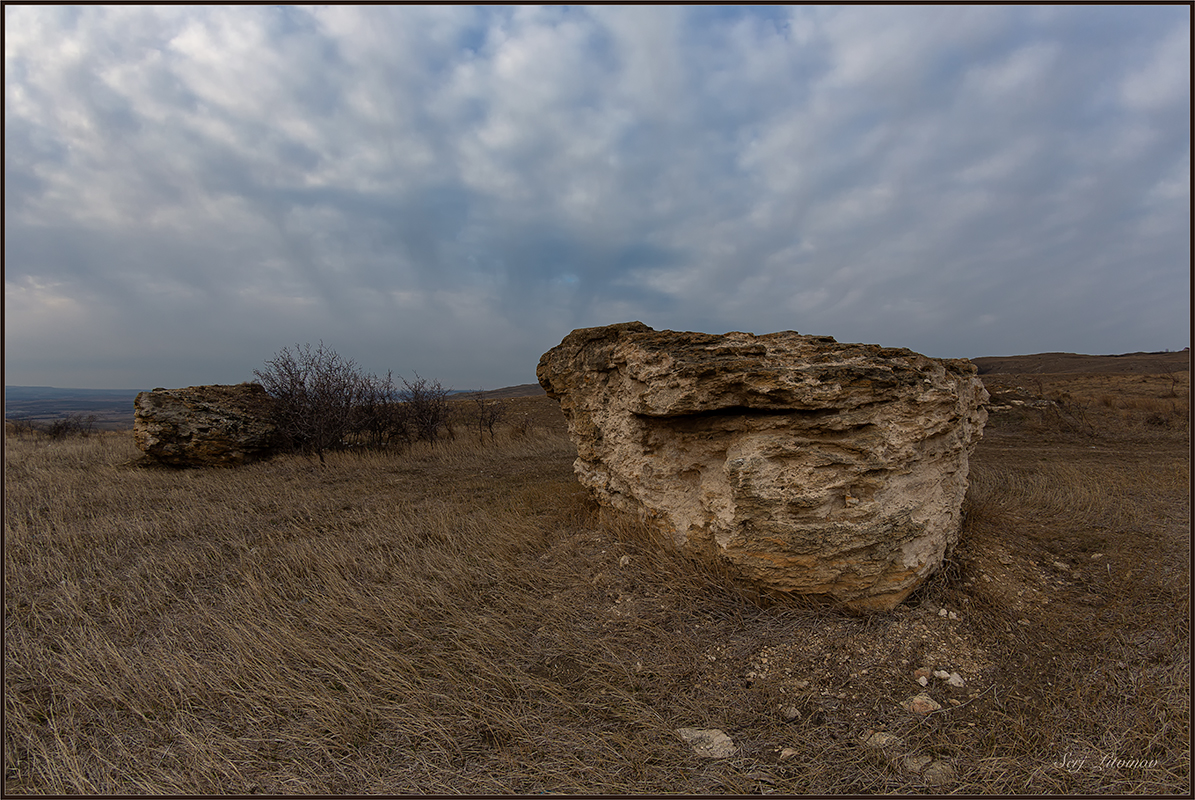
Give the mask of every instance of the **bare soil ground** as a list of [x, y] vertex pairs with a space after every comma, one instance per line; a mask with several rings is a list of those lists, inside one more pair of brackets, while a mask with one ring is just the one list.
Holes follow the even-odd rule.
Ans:
[[[516, 399], [495, 443], [458, 433], [455, 441], [393, 453], [330, 453], [327, 468], [298, 456], [235, 469], [174, 471], [132, 467], [136, 451], [127, 432], [54, 442], [32, 435], [5, 437], [5, 793], [587, 793], [591, 794], [1190, 793], [1190, 633], [1189, 371], [1156, 374], [984, 375], [993, 397], [990, 423], [974, 456], [963, 540], [943, 570], [892, 614], [853, 618], [811, 601], [767, 602], [667, 550], [631, 521], [596, 509], [571, 474], [574, 455], [557, 404], [544, 396]], [[737, 748], [727, 759], [700, 758], [675, 731], [682, 727], [722, 729]], [[904, 701], [922, 692], [942, 706], [924, 717], [905, 710]], [[932, 675], [958, 672], [962, 687]]]

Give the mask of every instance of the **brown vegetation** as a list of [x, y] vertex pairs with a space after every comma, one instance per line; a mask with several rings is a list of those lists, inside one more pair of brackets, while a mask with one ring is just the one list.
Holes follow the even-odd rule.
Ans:
[[[994, 413], [974, 458], [963, 542], [945, 569], [892, 614], [857, 618], [805, 602], [766, 604], [647, 541], [641, 527], [596, 509], [577, 484], [559, 410], [546, 396], [512, 400], [494, 442], [471, 435], [393, 452], [328, 452], [326, 467], [296, 454], [235, 469], [174, 471], [130, 466], [138, 454], [127, 432], [61, 439], [5, 430], [5, 793], [810, 793], [1189, 793], [1189, 377], [1175, 383], [1166, 375], [988, 376], [993, 396], [1024, 400]], [[877, 729], [899, 737], [901, 755], [932, 757], [953, 766], [944, 785], [862, 743]], [[675, 732], [678, 727], [722, 728], [740, 749], [731, 759], [701, 760]], [[935, 678], [924, 691], [912, 674], [919, 666], [959, 672], [967, 684], [956, 690]], [[943, 710], [918, 718], [899, 705], [922, 690], [939, 700]]]

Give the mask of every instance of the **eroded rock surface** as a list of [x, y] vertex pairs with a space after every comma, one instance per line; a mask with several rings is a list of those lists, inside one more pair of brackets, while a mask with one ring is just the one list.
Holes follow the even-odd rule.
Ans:
[[959, 534], [969, 458], [986, 420], [986, 393], [970, 361], [932, 359], [905, 349], [838, 343], [832, 337], [783, 332], [764, 335], [736, 332], [723, 335], [655, 330], [635, 322], [574, 331], [541, 358], [536, 375], [549, 395], [559, 400], [579, 455], [574, 467], [582, 483], [605, 505], [634, 512], [668, 532], [677, 544], [695, 554], [727, 560], [741, 578], [772, 592], [824, 595], [854, 611], [890, 610], [937, 568]]
[[263, 387], [257, 384], [247, 383], [236, 385], [218, 385], [196, 386], [172, 390], [162, 389], [139, 393], [135, 399], [134, 440], [149, 460], [173, 466], [231, 466], [255, 460], [269, 454], [276, 447], [277, 427], [270, 419], [270, 398]]

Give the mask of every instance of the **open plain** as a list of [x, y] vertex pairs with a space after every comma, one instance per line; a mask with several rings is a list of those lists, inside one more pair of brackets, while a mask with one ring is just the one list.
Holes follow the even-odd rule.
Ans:
[[[453, 440], [386, 452], [330, 452], [326, 463], [290, 455], [233, 469], [175, 470], [140, 468], [130, 432], [51, 440], [33, 431], [5, 435], [5, 792], [62, 794], [517, 793], [1180, 793], [1190, 793], [1190, 636], [1189, 369], [1182, 362], [1154, 372], [985, 373], [991, 417], [973, 457], [962, 539], [942, 570], [892, 613], [854, 617], [810, 601], [769, 601], [671, 552], [632, 520], [598, 509], [572, 475], [573, 448], [556, 404], [544, 395], [516, 397], [494, 441], [458, 427]], [[721, 730], [733, 744], [729, 756], [702, 757], [677, 730]], [[911, 697], [932, 699], [929, 714], [906, 710]]]

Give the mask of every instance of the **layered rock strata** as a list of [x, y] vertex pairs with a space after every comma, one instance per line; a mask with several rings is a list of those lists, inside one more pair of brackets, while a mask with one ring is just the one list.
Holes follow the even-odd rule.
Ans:
[[633, 512], [667, 532], [679, 546], [695, 555], [725, 560], [742, 579], [769, 592], [822, 595], [855, 612], [892, 609], [937, 568], [959, 535], [970, 456], [985, 423], [987, 393], [970, 361], [933, 359], [906, 349], [836, 342], [832, 337], [802, 335], [791, 331], [762, 335], [734, 332], [723, 335], [655, 330], [636, 322], [574, 331], [541, 358], [536, 375], [548, 394], [559, 401], [578, 451], [575, 472], [601, 504]]
[[270, 419], [271, 399], [259, 384], [246, 383], [237, 385], [206, 385], [170, 390], [161, 388], [139, 393], [135, 399], [134, 440], [149, 461], [172, 466], [231, 466], [255, 460], [270, 454], [277, 444], [277, 427]]

